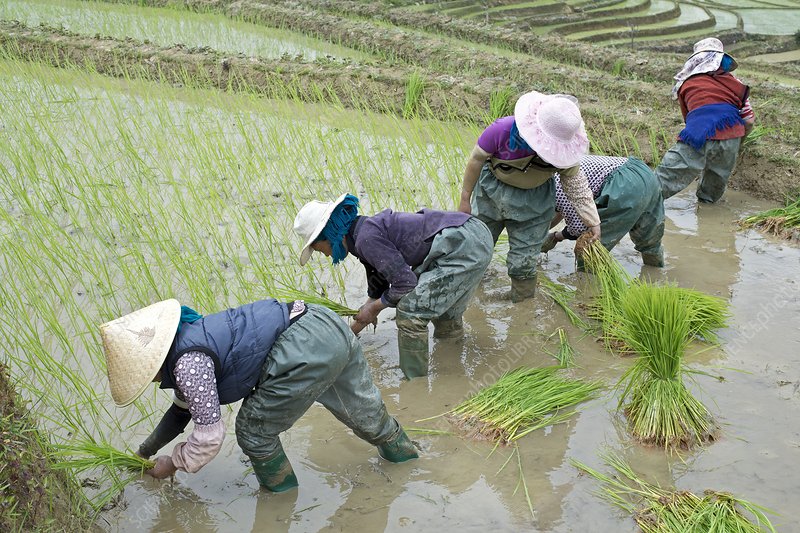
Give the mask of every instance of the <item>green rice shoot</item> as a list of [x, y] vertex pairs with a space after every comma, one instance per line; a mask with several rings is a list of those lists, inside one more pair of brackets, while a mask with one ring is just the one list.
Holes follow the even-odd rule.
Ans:
[[128, 470], [142, 474], [155, 466], [154, 462], [136, 455], [130, 452], [121, 451], [106, 443], [100, 443], [89, 440], [82, 440], [67, 444], [54, 444], [54, 455], [55, 462], [54, 467], [60, 469], [70, 469], [77, 473], [98, 468], [104, 468]]
[[747, 228], [755, 227], [783, 238], [798, 238], [797, 230], [800, 225], [800, 195], [796, 200], [787, 199], [785, 206], [768, 210], [746, 217], [739, 222], [741, 226]]
[[690, 318], [690, 328], [692, 336], [699, 337], [708, 342], [717, 343], [718, 339], [716, 330], [727, 327], [730, 316], [729, 304], [726, 300], [693, 289], [683, 288], [676, 288], [683, 300], [686, 307], [691, 311]]
[[563, 328], [558, 328], [557, 332], [559, 340], [559, 350], [554, 356], [559, 362], [560, 366], [565, 368], [574, 366], [575, 353], [574, 349], [570, 344], [566, 332]]
[[624, 460], [615, 454], [609, 453], [602, 456], [604, 462], [613, 468], [615, 473], [610, 475], [599, 472], [576, 460], [570, 460], [574, 467], [602, 482], [602, 489], [595, 494], [631, 514], [643, 533], [753, 533], [766, 532], [775, 533], [775, 529], [766, 515], [772, 511], [727, 493], [707, 490], [701, 496], [688, 491], [678, 491], [661, 488], [640, 478]]
[[582, 256], [587, 271], [593, 273], [599, 291], [590, 307], [591, 316], [601, 322], [607, 349], [611, 350], [615, 344], [612, 336], [613, 326], [619, 321], [620, 305], [620, 300], [632, 281], [631, 277], [598, 240], [583, 249]]
[[687, 389], [682, 380], [685, 371], [680, 363], [692, 338], [693, 320], [697, 312], [687, 301], [681, 288], [669, 285], [660, 286], [637, 281], [621, 296], [619, 320], [614, 327], [614, 337], [619, 338], [639, 355], [635, 363], [621, 378], [618, 386], [623, 390], [619, 400], [619, 407], [624, 409], [632, 434], [643, 443], [671, 448], [676, 447], [689, 448], [696, 444], [713, 440], [715, 429], [710, 413]]
[[280, 300], [290, 301], [295, 300], [301, 300], [308, 304], [314, 304], [326, 307], [340, 316], [354, 316], [358, 314], [358, 310], [349, 307], [326, 297], [313, 292], [286, 287], [282, 288], [276, 288], [271, 291], [273, 297]]
[[564, 377], [559, 366], [536, 368], [521, 367], [506, 373], [493, 384], [483, 389], [447, 413], [452, 421], [467, 433], [502, 444], [510, 444], [535, 430], [565, 421], [576, 412], [563, 410], [592, 398], [601, 385], [597, 383]]
[[563, 309], [569, 320], [573, 325], [586, 332], [592, 331], [595, 329], [588, 323], [576, 312], [570, 307], [569, 302], [575, 297], [575, 291], [570, 289], [563, 285], [552, 281], [545, 276], [539, 276], [538, 280], [538, 284], [541, 289], [542, 293], [550, 298]]

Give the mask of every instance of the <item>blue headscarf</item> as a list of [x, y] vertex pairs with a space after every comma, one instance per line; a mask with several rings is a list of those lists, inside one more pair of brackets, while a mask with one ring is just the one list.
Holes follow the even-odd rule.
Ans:
[[191, 323], [195, 322], [203, 317], [203, 315], [198, 313], [194, 310], [188, 306], [182, 305], [181, 308], [181, 313], [179, 322], [177, 332], [180, 332], [183, 323]]
[[723, 70], [725, 72], [730, 72], [731, 68], [733, 65], [733, 61], [732, 57], [726, 54], [722, 58], [720, 66]]
[[514, 121], [511, 128], [509, 142], [509, 147], [512, 151], [523, 150], [533, 151], [530, 147], [522, 137], [519, 132], [515, 121]]
[[328, 221], [316, 241], [326, 240], [330, 242], [332, 250], [332, 256], [333, 264], [337, 264], [347, 256], [347, 251], [343, 243], [343, 238], [349, 230], [352, 224], [357, 219], [359, 202], [358, 198], [348, 193], [344, 199], [333, 211]]

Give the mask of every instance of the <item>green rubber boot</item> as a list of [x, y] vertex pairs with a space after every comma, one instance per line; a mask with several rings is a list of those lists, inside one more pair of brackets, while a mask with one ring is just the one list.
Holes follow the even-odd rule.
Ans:
[[278, 453], [270, 457], [260, 459], [251, 457], [251, 461], [254, 472], [260, 485], [270, 491], [275, 493], [284, 492], [299, 486], [298, 481], [287, 457], [281, 448]]
[[398, 330], [399, 365], [406, 378], [410, 379], [428, 375], [429, 354], [427, 323], [415, 318], [397, 317], [396, 322]]
[[462, 318], [460, 317], [457, 319], [437, 319], [432, 321], [434, 326], [434, 337], [443, 339], [448, 338], [456, 338], [462, 336], [464, 331]]
[[660, 267], [664, 267], [664, 259], [663, 248], [657, 252], [651, 253], [642, 253], [641, 256], [644, 264], [649, 266]]
[[537, 277], [535, 274], [533, 277], [524, 279], [511, 277], [511, 299], [512, 303], [518, 303], [530, 298], [534, 298], [536, 291]]
[[382, 458], [394, 463], [399, 463], [414, 459], [419, 457], [416, 448], [402, 428], [399, 428], [397, 435], [382, 445], [377, 446], [379, 454]]

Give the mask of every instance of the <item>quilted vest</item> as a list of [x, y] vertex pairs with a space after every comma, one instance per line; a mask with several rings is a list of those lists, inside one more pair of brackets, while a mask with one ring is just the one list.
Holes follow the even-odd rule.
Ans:
[[268, 354], [277, 338], [289, 325], [288, 306], [273, 299], [266, 299], [206, 316], [192, 323], [183, 323], [167, 356], [162, 372], [161, 389], [175, 389], [174, 369], [178, 359], [187, 352], [198, 351], [210, 356], [214, 362], [218, 393], [220, 404], [229, 404], [242, 399], [250, 393], [257, 383]]

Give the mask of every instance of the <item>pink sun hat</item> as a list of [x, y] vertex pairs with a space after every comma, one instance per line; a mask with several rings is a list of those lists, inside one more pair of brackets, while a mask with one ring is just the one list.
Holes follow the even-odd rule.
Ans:
[[582, 117], [575, 101], [567, 95], [548, 95], [533, 91], [521, 96], [516, 103], [514, 113], [515, 121], [520, 134], [525, 141], [543, 160], [560, 169], [570, 168], [578, 164], [582, 156], [588, 154], [589, 142]]

